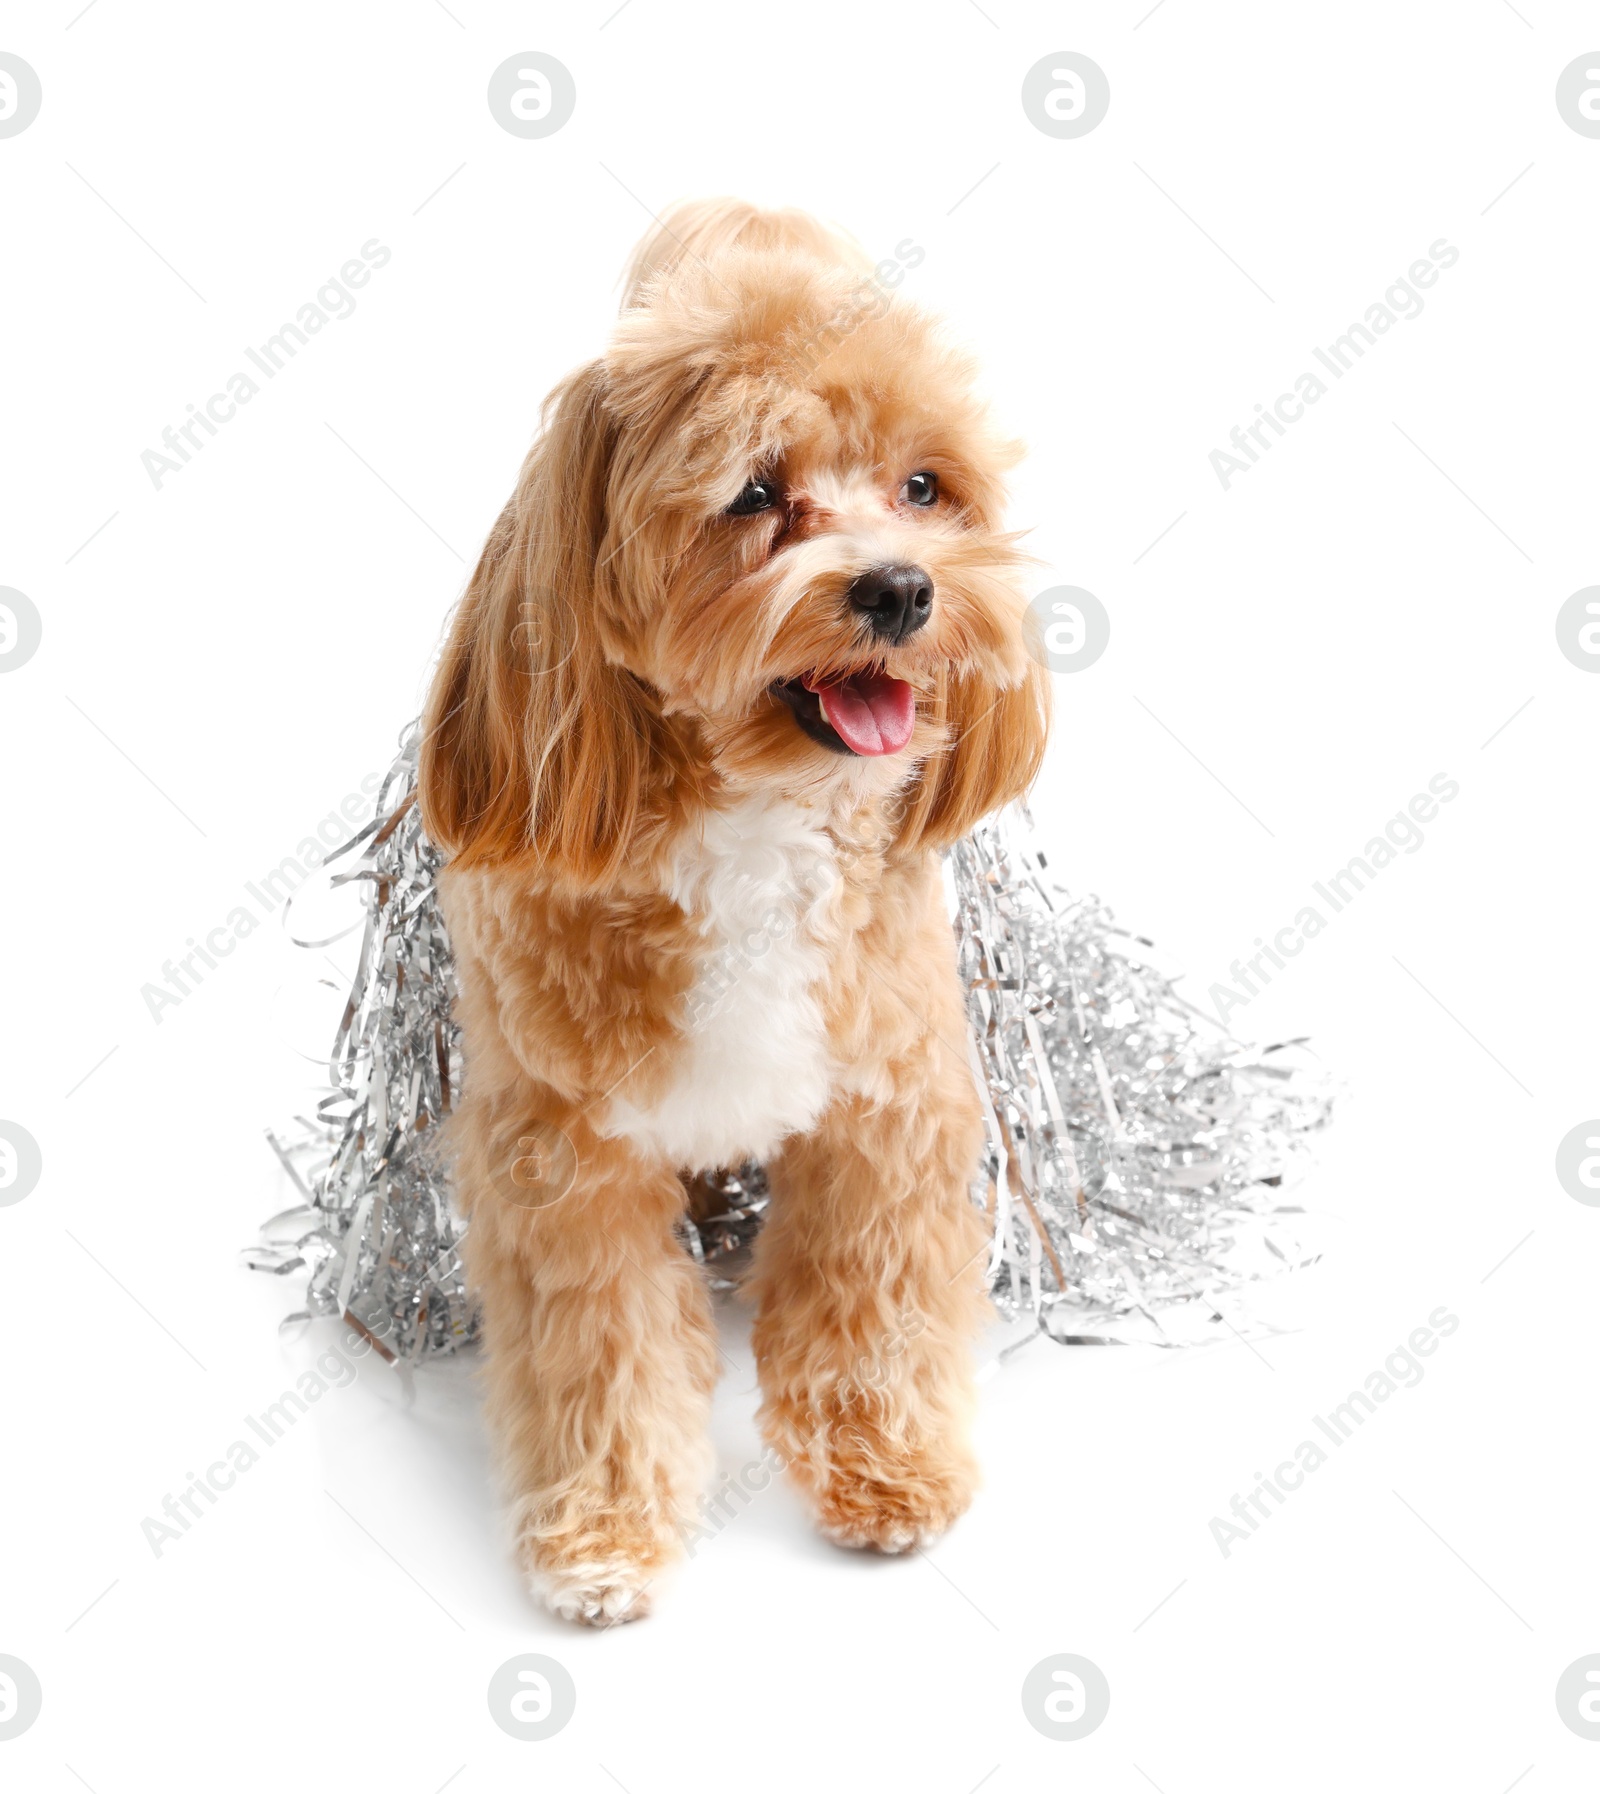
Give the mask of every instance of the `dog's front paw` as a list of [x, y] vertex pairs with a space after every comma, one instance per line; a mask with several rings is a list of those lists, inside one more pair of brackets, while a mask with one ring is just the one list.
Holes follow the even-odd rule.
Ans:
[[607, 1627], [644, 1617], [649, 1611], [651, 1575], [643, 1566], [621, 1558], [555, 1565], [532, 1562], [527, 1569], [530, 1589], [556, 1617], [597, 1627]]
[[941, 1535], [969, 1506], [977, 1483], [976, 1468], [969, 1460], [952, 1459], [934, 1463], [877, 1464], [872, 1471], [834, 1463], [811, 1482], [819, 1530], [832, 1541], [846, 1547], [895, 1554], [927, 1544]]
[[610, 1514], [591, 1517], [581, 1529], [559, 1533], [522, 1532], [519, 1551], [531, 1591], [552, 1613], [566, 1620], [604, 1628], [638, 1619], [649, 1613], [652, 1585], [677, 1554], [673, 1543], [644, 1524], [629, 1524], [622, 1516]]

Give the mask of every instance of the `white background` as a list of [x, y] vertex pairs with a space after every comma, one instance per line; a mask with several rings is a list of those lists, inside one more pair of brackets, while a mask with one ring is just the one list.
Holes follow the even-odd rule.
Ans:
[[[0, 1759], [16, 1788], [662, 1789], [701, 1787], [1146, 1790], [1592, 1788], [1600, 1755], [1557, 1716], [1556, 1677], [1600, 1642], [1594, 1535], [1593, 1266], [1599, 1217], [1557, 1184], [1556, 1144], [1595, 1112], [1594, 727], [1600, 683], [1557, 652], [1555, 611], [1596, 573], [1592, 396], [1600, 147], [1557, 115], [1555, 77], [1600, 38], [1593, 8], [1568, 0], [1305, 6], [1209, 0], [784, 5], [654, 0], [529, 8], [478, 0], [224, 6], [18, 0], [0, 35], [42, 78], [41, 116], [0, 148], [6, 339], [1, 576], [43, 615], [40, 653], [0, 682], [7, 874], [0, 1112], [41, 1142], [40, 1186], [1, 1215], [6, 1323], [3, 1650], [41, 1676], [44, 1714]], [[1113, 618], [1105, 659], [1057, 683], [1058, 728], [1035, 810], [1068, 880], [1102, 893], [1205, 991], [1442, 771], [1461, 795], [1232, 1025], [1241, 1034], [1308, 1033], [1350, 1095], [1305, 1198], [1326, 1220], [1327, 1261], [1288, 1291], [1292, 1333], [1185, 1353], [1030, 1348], [984, 1382], [985, 1493], [927, 1559], [865, 1561], [816, 1541], [788, 1490], [770, 1490], [706, 1547], [642, 1625], [588, 1636], [543, 1617], [520, 1589], [496, 1527], [470, 1370], [425, 1372], [414, 1397], [379, 1363], [331, 1395], [158, 1560], [139, 1529], [328, 1343], [277, 1333], [294, 1288], [240, 1270], [237, 1250], [290, 1195], [260, 1136], [305, 1101], [338, 1001], [270, 924], [156, 1024], [140, 992], [375, 770], [417, 707], [441, 626], [558, 375], [601, 346], [627, 249], [668, 201], [720, 191], [812, 207], [885, 256], [909, 236], [927, 251], [903, 291], [944, 311], [982, 354], [1002, 417], [1032, 446], [1014, 506], [1053, 582], [1091, 588]], [[1208, 1525], [1443, 1303], [1462, 1323], [1426, 1369], [1227, 1560]], [[393, 250], [349, 318], [331, 325], [158, 492], [138, 459], [373, 236]], [[1256, 468], [1224, 492], [1206, 460], [1442, 236], [1460, 261]], [[548, 1743], [516, 1743], [490, 1722], [489, 1675], [526, 1650], [556, 1654], [578, 1683], [577, 1717]], [[1109, 1676], [1111, 1717], [1082, 1743], [1048, 1742], [1025, 1722], [1018, 1691], [1035, 1661], [1070, 1650]], [[577, 80], [577, 113], [549, 140], [516, 139], [488, 115], [489, 72], [528, 48], [559, 56]], [[1020, 108], [1025, 71], [1062, 48], [1094, 57], [1112, 84], [1109, 117], [1078, 141], [1043, 136]], [[716, 1436], [726, 1469], [757, 1452], [744, 1323], [728, 1314]]]

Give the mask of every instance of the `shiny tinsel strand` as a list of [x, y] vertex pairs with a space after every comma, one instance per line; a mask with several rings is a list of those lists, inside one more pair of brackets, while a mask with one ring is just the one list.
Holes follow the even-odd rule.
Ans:
[[[986, 1144], [973, 1191], [993, 1230], [987, 1272], [996, 1307], [1067, 1343], [1141, 1339], [1170, 1344], [1249, 1326], [1247, 1315], [1229, 1319], [1227, 1299], [1257, 1277], [1309, 1260], [1294, 1240], [1281, 1191], [1330, 1117], [1331, 1093], [1294, 1042], [1258, 1050], [1241, 1046], [1184, 1001], [1095, 898], [1073, 899], [1049, 881], [1043, 857], [1016, 815], [984, 825], [952, 851], [958, 960], [967, 998], [971, 1058], [985, 1112]], [[267, 1224], [251, 1265], [283, 1276], [309, 1266], [306, 1312], [341, 1315], [397, 1361], [449, 1355], [475, 1339], [477, 1322], [459, 1260], [465, 1225], [454, 1206], [436, 1138], [462, 1078], [453, 966], [435, 887], [441, 858], [422, 833], [415, 797], [418, 730], [412, 727], [381, 790], [375, 819], [336, 857], [359, 854], [335, 880], [362, 889], [366, 922], [358, 969], [330, 1059], [330, 1091], [288, 1143], [267, 1137], [305, 1200]], [[681, 1238], [719, 1289], [736, 1283], [769, 1200], [765, 1171], [753, 1163], [694, 1178]]]

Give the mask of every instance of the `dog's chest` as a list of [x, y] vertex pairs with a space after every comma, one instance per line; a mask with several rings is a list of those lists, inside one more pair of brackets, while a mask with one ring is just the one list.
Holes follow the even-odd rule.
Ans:
[[839, 880], [831, 841], [808, 810], [785, 800], [761, 798], [707, 818], [704, 830], [679, 850], [668, 889], [696, 936], [697, 971], [672, 1044], [669, 1082], [646, 1106], [615, 1099], [606, 1129], [670, 1158], [676, 1166], [699, 1170], [768, 1155], [785, 1136], [811, 1126], [828, 1100], [834, 1074], [822, 1008]]

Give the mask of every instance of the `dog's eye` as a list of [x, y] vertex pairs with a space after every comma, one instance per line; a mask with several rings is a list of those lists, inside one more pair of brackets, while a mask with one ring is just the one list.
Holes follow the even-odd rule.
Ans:
[[770, 509], [779, 502], [779, 490], [775, 482], [766, 480], [757, 480], [748, 483], [727, 510], [726, 514], [732, 516], [748, 516]]
[[934, 504], [938, 495], [938, 475], [928, 471], [920, 471], [910, 476], [903, 490], [902, 496], [907, 503], [920, 507], [927, 507]]

